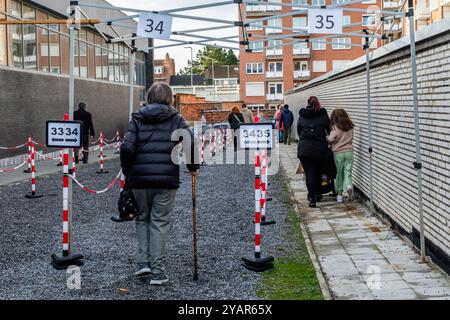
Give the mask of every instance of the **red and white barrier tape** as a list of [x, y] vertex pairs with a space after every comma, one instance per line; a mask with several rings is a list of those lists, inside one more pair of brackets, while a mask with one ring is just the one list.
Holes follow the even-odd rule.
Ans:
[[20, 168], [26, 164], [27, 164], [28, 161], [27, 160], [25, 161], [19, 165], [13, 168], [0, 169], [0, 173], [5, 173], [14, 172], [18, 170]]
[[4, 146], [0, 146], [0, 149], [3, 150], [15, 150], [20, 149], [28, 145], [28, 142], [25, 143], [17, 146], [6, 147]]
[[[122, 171], [120, 171], [116, 177], [114, 179], [105, 189], [97, 191], [83, 185], [72, 175], [69, 175], [70, 178], [83, 190], [89, 193], [98, 195], [106, 192], [112, 189], [119, 179], [121, 179]], [[123, 188], [123, 186], [121, 183], [121, 187]]]

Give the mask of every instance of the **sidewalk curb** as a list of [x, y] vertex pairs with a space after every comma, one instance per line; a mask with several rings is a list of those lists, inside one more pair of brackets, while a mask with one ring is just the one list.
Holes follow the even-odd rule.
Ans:
[[[293, 191], [289, 183], [287, 183], [290, 192], [290, 196], [292, 201], [294, 205], [294, 209], [295, 209], [299, 216], [299, 222], [303, 237], [312, 263], [315, 269], [317, 278], [319, 282], [320, 289], [325, 300], [333, 300], [333, 297], [329, 289], [328, 284], [325, 278], [318, 260], [317, 256], [315, 252], [308, 232], [303, 222], [301, 214], [302, 210], [300, 205], [295, 199]], [[281, 162], [285, 178], [288, 179], [287, 172], [284, 166], [282, 160]]]

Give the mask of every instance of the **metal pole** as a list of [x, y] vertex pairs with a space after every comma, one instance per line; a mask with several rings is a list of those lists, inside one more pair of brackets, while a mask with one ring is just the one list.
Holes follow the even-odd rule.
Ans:
[[424, 223], [423, 210], [422, 187], [422, 172], [420, 136], [419, 119], [417, 80], [417, 67], [416, 58], [415, 35], [415, 28], [413, 0], [408, 0], [409, 9], [407, 14], [409, 18], [410, 50], [411, 58], [413, 99], [414, 119], [416, 147], [416, 159], [413, 165], [417, 172], [418, 207], [420, 235], [420, 246], [421, 258], [424, 263], [426, 260], [426, 250], [425, 246]]
[[133, 110], [134, 112], [134, 98], [135, 70], [136, 53], [134, 49], [133, 50], [129, 60], [129, 78], [130, 76], [129, 83], [130, 87], [129, 98], [129, 120], [131, 121]]
[[370, 46], [369, 41], [369, 37], [366, 37], [365, 44], [364, 48], [366, 53], [366, 66], [367, 88], [367, 93], [368, 115], [368, 142], [369, 164], [369, 176], [370, 210], [370, 214], [373, 215], [374, 208], [373, 199], [373, 163], [372, 154], [373, 150], [372, 145], [372, 117], [371, 94], [371, 88], [370, 65], [370, 58], [369, 54], [370, 52], [369, 48]]
[[[68, 112], [69, 120], [72, 121], [74, 112], [74, 76], [75, 78], [74, 69], [75, 59], [74, 55], [75, 41], [75, 33], [74, 31], [75, 27], [72, 23], [69, 27], [69, 105]], [[73, 206], [72, 204], [73, 184], [69, 182], [68, 187], [68, 225], [69, 243], [68, 254], [70, 255], [72, 251], [71, 245], [72, 231], [72, 210]], [[72, 161], [72, 157], [68, 157], [69, 164], [69, 169], [73, 167]], [[69, 154], [69, 149], [65, 150], [65, 154]]]
[[190, 49], [191, 51], [191, 59], [190, 64], [191, 64], [190, 68], [191, 84], [191, 88], [193, 93], [194, 93], [193, 84], [193, 48], [191, 47], [184, 47]]

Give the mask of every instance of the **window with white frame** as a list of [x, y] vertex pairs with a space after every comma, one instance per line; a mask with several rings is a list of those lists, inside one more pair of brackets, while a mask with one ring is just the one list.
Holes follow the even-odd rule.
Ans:
[[375, 26], [376, 24], [376, 16], [375, 14], [371, 14], [369, 15], [363, 15], [362, 18], [362, 25], [365, 26]]
[[271, 72], [282, 72], [283, 70], [283, 66], [282, 62], [270, 62], [268, 66], [268, 71]]
[[[282, 33], [282, 28], [281, 30], [282, 24], [282, 19], [280, 18], [278, 19], [273, 19], [269, 20], [267, 24], [268, 28], [266, 30], [267, 33]], [[276, 28], [271, 28], [271, 27], [275, 27]]]
[[313, 61], [313, 72], [326, 72], [327, 70], [327, 61], [325, 60], [315, 60], [317, 61]]
[[362, 4], [375, 4], [378, 2], [375, 0], [369, 0], [362, 2]]
[[344, 4], [350, 2], [350, 0], [333, 0], [333, 4]]
[[270, 82], [269, 85], [269, 94], [274, 95], [284, 94], [283, 93], [283, 87], [284, 87], [282, 82]]
[[351, 49], [351, 38], [334, 38], [332, 41], [332, 49], [337, 50]]
[[324, 0], [311, 0], [311, 4], [314, 6], [322, 6], [326, 5], [326, 1]]
[[299, 7], [300, 5], [304, 5], [308, 4], [308, 0], [292, 0], [292, 6], [295, 7]]
[[296, 42], [293, 44], [293, 48], [294, 50], [299, 49], [306, 49], [308, 48], [308, 44], [305, 42]]
[[[293, 20], [293, 28], [297, 28], [299, 29], [307, 27], [307, 17], [294, 17]], [[295, 32], [300, 32], [296, 30]]]
[[262, 74], [264, 70], [263, 69], [263, 64], [262, 62], [258, 62], [256, 63], [247, 63], [246, 66], [246, 74]]
[[343, 18], [343, 26], [350, 25], [351, 23], [351, 16], [347, 15], [344, 15]]
[[264, 45], [262, 41], [259, 41], [255, 42], [250, 42], [249, 45], [249, 49], [253, 51], [254, 52], [259, 52], [263, 50]]
[[[51, 44], [45, 43], [41, 43], [41, 56], [46, 57], [50, 54], [50, 57], [59, 57], [60, 55], [60, 48], [59, 43], [49, 43]], [[48, 52], [48, 44], [50, 49]]]
[[278, 55], [282, 54], [282, 40], [270, 40], [268, 41], [267, 54], [270, 55]]
[[259, 21], [251, 22], [250, 20], [249, 26], [246, 28], [249, 30], [259, 30], [263, 29], [263, 21]]
[[308, 71], [308, 61], [295, 61], [294, 64], [294, 70], [297, 71]]
[[326, 50], [326, 44], [325, 40], [317, 40], [315, 41], [311, 41], [312, 45], [312, 50]]
[[57, 34], [53, 32], [58, 32], [59, 30], [59, 25], [51, 24], [49, 26], [48, 24], [48, 29], [44, 29], [43, 27], [42, 32], [42, 34], [45, 35], [49, 34], [50, 31], [53, 34]]
[[265, 94], [264, 86], [264, 82], [247, 82], [245, 85], [246, 91], [246, 95], [247, 97], [256, 96], [264, 96]]
[[157, 74], [163, 74], [164, 72], [164, 66], [155, 66], [154, 69], [154, 73]]

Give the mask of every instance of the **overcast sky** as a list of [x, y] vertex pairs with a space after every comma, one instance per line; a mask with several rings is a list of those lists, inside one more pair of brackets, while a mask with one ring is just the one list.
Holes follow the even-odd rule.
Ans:
[[[210, 0], [106, 0], [116, 6], [146, 10], [151, 11], [159, 11], [168, 9], [186, 7], [200, 4], [215, 3], [218, 1]], [[208, 17], [219, 19], [234, 21], [238, 20], [238, 5], [231, 5], [181, 12], [179, 14]], [[185, 67], [190, 59], [190, 49], [185, 49], [185, 44], [178, 47], [165, 48], [155, 50], [155, 59], [163, 58], [167, 52], [175, 60], [177, 71]], [[172, 27], [173, 31], [180, 31], [195, 28], [202, 28], [210, 26], [217, 26], [220, 24], [191, 20], [174, 18]], [[220, 30], [200, 33], [200, 34], [209, 36], [218, 37], [228, 36], [238, 34], [238, 27]], [[197, 51], [203, 47], [194, 45], [194, 59]], [[167, 42], [159, 40], [155, 40], [156, 45], [167, 44]], [[238, 45], [219, 43], [220, 44], [234, 47], [238, 47]], [[176, 38], [186, 40], [186, 38], [176, 37]], [[234, 53], [238, 56], [238, 50]], [[190, 40], [196, 40], [191, 38]]]

